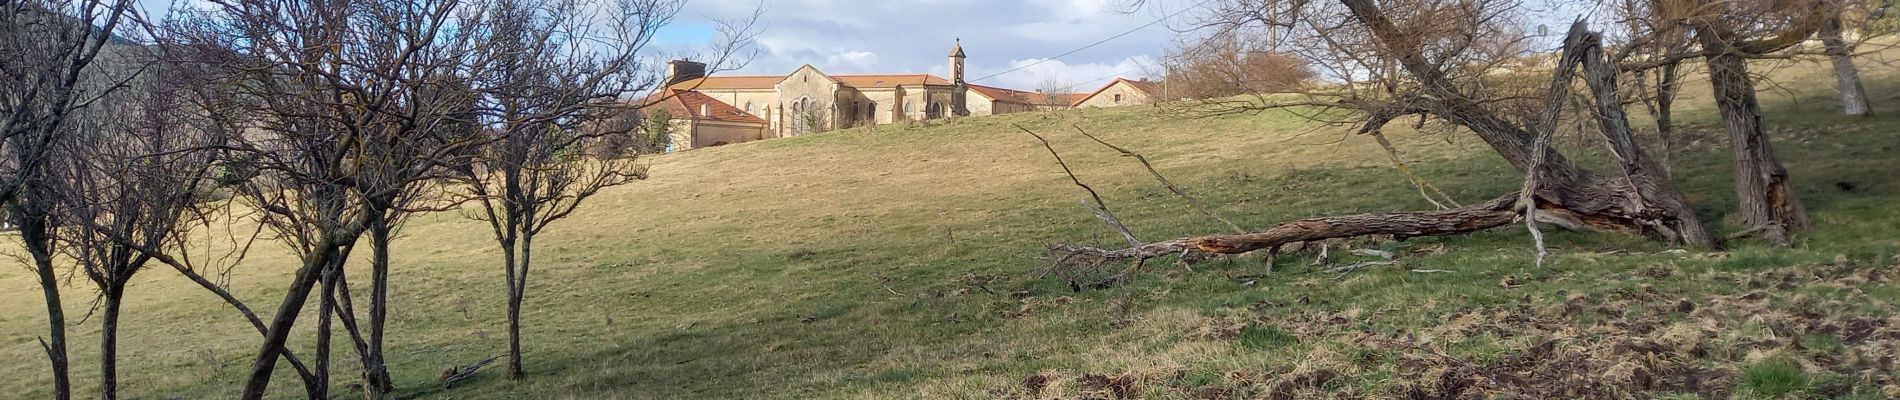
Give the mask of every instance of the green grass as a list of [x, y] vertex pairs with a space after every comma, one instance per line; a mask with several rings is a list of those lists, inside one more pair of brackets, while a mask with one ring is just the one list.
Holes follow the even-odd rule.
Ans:
[[1748, 366], [1744, 368], [1742, 377], [1738, 385], [1744, 398], [1777, 399], [1801, 396], [1811, 389], [1813, 381], [1795, 362], [1785, 358], [1769, 358]]
[[[1161, 171], [1235, 222], [1252, 229], [1319, 214], [1429, 209], [1371, 140], [1281, 112], [1181, 120], [1147, 107], [1022, 114], [816, 134], [653, 157], [652, 180], [607, 191], [540, 239], [526, 307], [527, 380], [510, 382], [491, 372], [446, 391], [432, 387], [441, 370], [503, 353], [501, 275], [485, 226], [452, 213], [421, 216], [404, 227], [395, 256], [389, 356], [401, 394], [437, 398], [989, 398], [1024, 396], [1023, 379], [1041, 373], [1054, 378], [1041, 396], [1074, 397], [1093, 390], [1086, 376], [1130, 374], [1143, 398], [1185, 398], [1216, 392], [1261, 397], [1277, 386], [1315, 397], [1400, 397], [1413, 390], [1432, 393], [1465, 362], [1516, 374], [1585, 354], [1589, 379], [1612, 387], [1706, 375], [1706, 394], [1663, 383], [1637, 397], [1766, 393], [1787, 375], [1746, 360], [1768, 353], [1842, 369], [1805, 377], [1810, 393], [1877, 393], [1894, 372], [1852, 368], [1847, 354], [1876, 352], [1892, 326], [1858, 338], [1857, 319], [1883, 321], [1900, 295], [1888, 277], [1900, 248], [1900, 150], [1900, 79], [1876, 67], [1866, 75], [1881, 116], [1863, 121], [1834, 117], [1822, 69], [1803, 63], [1774, 72], [1783, 82], [1812, 83], [1763, 91], [1777, 150], [1819, 226], [1786, 250], [1743, 239], [1726, 252], [1672, 252], [1671, 246], [1618, 234], [1551, 232], [1552, 264], [1539, 270], [1522, 228], [1400, 242], [1364, 238], [1342, 244], [1399, 252], [1401, 265], [1342, 274], [1319, 273], [1310, 255], [1282, 255], [1270, 268], [1258, 255], [1216, 260], [1186, 269], [1161, 259], [1119, 286], [1075, 292], [1039, 258], [1046, 242], [1116, 243], [1120, 239], [1076, 203], [1082, 198], [1037, 142], [1010, 126], [1042, 131], [1144, 240], [1224, 231], [1161, 188], [1135, 163], [1072, 132], [1073, 125], [1146, 155]], [[129, 289], [121, 339], [121, 391], [134, 398], [232, 398], [258, 338], [231, 310], [167, 270], [143, 272]], [[1389, 132], [1419, 173], [1465, 203], [1514, 191], [1518, 176], [1470, 135]], [[1734, 232], [1728, 158], [1701, 82], [1686, 83], [1680, 119], [1697, 144], [1675, 155], [1675, 176], [1700, 214], [1719, 232]], [[0, 269], [0, 361], [0, 397], [44, 398], [50, 380], [35, 338], [44, 334], [43, 306], [25, 268]], [[282, 249], [263, 245], [228, 277], [237, 294], [262, 311], [274, 307], [295, 263]], [[76, 383], [84, 394], [96, 383], [96, 321], [77, 322], [91, 303], [82, 278], [66, 288]], [[1635, 338], [1660, 342], [1669, 354], [1653, 365], [1628, 349]], [[286, 368], [272, 384], [275, 398], [301, 397], [295, 377]], [[339, 346], [337, 390], [354, 382], [355, 361]], [[313, 323], [301, 322], [292, 343], [308, 354]], [[1600, 147], [1570, 149], [1583, 162], [1603, 163]], [[1782, 351], [1793, 329], [1806, 351]], [[1498, 285], [1508, 275], [1522, 286]]]

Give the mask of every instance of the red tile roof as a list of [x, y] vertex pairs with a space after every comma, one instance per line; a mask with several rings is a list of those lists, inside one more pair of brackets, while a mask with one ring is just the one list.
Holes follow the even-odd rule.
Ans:
[[888, 88], [903, 85], [952, 85], [953, 83], [946, 79], [927, 74], [865, 74], [863, 75], [832, 75], [833, 79], [847, 86], [862, 88]]
[[1029, 97], [1035, 93], [974, 84], [968, 84], [969, 89], [976, 92], [981, 95], [996, 101], [1025, 104], [1034, 104], [1029, 101]]
[[775, 88], [776, 84], [786, 78], [782, 76], [713, 76], [682, 81], [669, 87], [669, 89], [694, 90], [770, 89]]
[[[773, 89], [780, 82], [787, 78], [786, 76], [713, 76], [682, 81], [668, 87], [668, 89], [693, 90], [726, 90]], [[912, 86], [921, 85], [953, 85], [950, 80], [927, 74], [863, 74], [861, 75], [825, 75], [842, 85], [859, 88], [888, 88], [904, 85]]]
[[744, 112], [730, 105], [698, 92], [678, 89], [670, 89], [668, 95], [642, 107], [643, 110], [657, 107], [665, 110], [675, 118], [689, 118], [699, 120], [749, 123], [765, 124], [765, 120]]
[[1071, 105], [1089, 94], [1083, 93], [1052, 93], [1032, 92], [1025, 95], [1025, 101], [1034, 105], [1060, 105], [1064, 106]]

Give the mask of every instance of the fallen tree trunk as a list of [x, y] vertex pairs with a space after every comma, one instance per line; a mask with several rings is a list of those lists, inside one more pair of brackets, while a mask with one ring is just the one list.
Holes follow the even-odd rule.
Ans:
[[1397, 239], [1425, 236], [1441, 236], [1469, 233], [1509, 224], [1518, 219], [1517, 194], [1511, 194], [1485, 202], [1440, 211], [1372, 213], [1302, 219], [1283, 223], [1266, 230], [1248, 233], [1198, 236], [1151, 243], [1124, 249], [1110, 250], [1084, 246], [1056, 245], [1051, 249], [1067, 257], [1088, 256], [1106, 260], [1143, 259], [1194, 252], [1213, 254], [1240, 254], [1292, 244], [1330, 239], [1389, 234]]

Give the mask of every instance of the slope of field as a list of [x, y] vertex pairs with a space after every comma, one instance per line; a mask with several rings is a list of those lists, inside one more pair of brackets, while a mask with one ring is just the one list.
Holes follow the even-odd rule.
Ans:
[[[1892, 316], [1900, 233], [1900, 112], [1895, 73], [1877, 67], [1867, 75], [1880, 117], [1852, 121], [1833, 115], [1828, 79], [1812, 64], [1790, 64], [1774, 73], [1783, 85], [1763, 92], [1778, 151], [1819, 225], [1793, 249], [1777, 250], [1744, 239], [1725, 252], [1682, 251], [1627, 235], [1556, 232], [1550, 266], [1536, 269], [1529, 237], [1518, 227], [1459, 237], [1350, 241], [1341, 245], [1395, 252], [1399, 264], [1333, 274], [1323, 270], [1369, 259], [1334, 249], [1330, 264], [1315, 267], [1313, 254], [1279, 257], [1271, 268], [1258, 256], [1216, 260], [1187, 268], [1157, 261], [1120, 286], [1075, 289], [1068, 282], [1114, 271], [1044, 274], [1043, 246], [1050, 242], [1116, 243], [1119, 238], [1076, 203], [1083, 197], [1038, 143], [1013, 125], [1043, 133], [1146, 241], [1224, 231], [1155, 183], [1136, 162], [1078, 136], [1077, 127], [1144, 154], [1169, 177], [1242, 226], [1259, 229], [1287, 219], [1338, 213], [1429, 209], [1371, 140], [1278, 111], [1187, 120], [1150, 107], [1036, 113], [841, 131], [651, 157], [653, 179], [607, 191], [540, 240], [526, 308], [527, 381], [510, 382], [491, 372], [447, 390], [433, 386], [441, 370], [503, 353], [502, 280], [486, 226], [452, 212], [418, 217], [403, 228], [395, 255], [390, 361], [402, 394], [433, 398], [1116, 398], [1254, 398], [1276, 396], [1390, 397], [1519, 393], [1528, 397], [1629, 396], [1900, 396], [1892, 363], [1900, 325]], [[151, 269], [132, 284], [121, 332], [122, 392], [134, 398], [229, 398], [255, 350], [257, 335], [234, 312], [167, 269]], [[1470, 135], [1393, 131], [1393, 138], [1419, 173], [1462, 202], [1483, 200], [1512, 191], [1520, 178]], [[1698, 209], [1719, 232], [1733, 232], [1727, 152], [1706, 99], [1706, 82], [1690, 82], [1680, 117], [1690, 146], [1675, 155], [1675, 174]], [[23, 267], [0, 272], [0, 394], [43, 399], [49, 377], [35, 337], [44, 335], [44, 312], [37, 288]], [[296, 262], [267, 244], [227, 276], [236, 293], [261, 311], [273, 308]], [[96, 382], [96, 320], [73, 324], [74, 378], [82, 394]], [[65, 291], [72, 322], [87, 312], [90, 293], [81, 277]], [[301, 397], [296, 377], [283, 369], [272, 386], [277, 399]], [[339, 346], [339, 393], [356, 381], [354, 356]], [[1601, 149], [1572, 134], [1560, 139], [1586, 160]], [[313, 324], [304, 321], [294, 342], [307, 354]]]

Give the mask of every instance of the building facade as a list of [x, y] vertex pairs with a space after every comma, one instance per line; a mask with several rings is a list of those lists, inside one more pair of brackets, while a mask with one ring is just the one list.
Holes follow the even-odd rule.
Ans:
[[1123, 78], [1117, 78], [1096, 91], [1084, 96], [1073, 103], [1073, 108], [1098, 107], [1112, 107], [1132, 105], [1150, 104], [1162, 101], [1165, 97], [1165, 89], [1159, 84], [1144, 80], [1134, 80]]
[[[795, 136], [800, 134], [852, 127], [967, 116], [980, 116], [1050, 109], [1049, 105], [1034, 102], [1046, 99], [1037, 93], [972, 84], [965, 81], [965, 54], [959, 40], [948, 56], [950, 79], [928, 74], [868, 74], [838, 75], [828, 74], [811, 65], [805, 65], [784, 76], [707, 76], [705, 64], [686, 60], [676, 60], [669, 63], [666, 93], [676, 97], [688, 92], [692, 98], [684, 102], [655, 101], [654, 105], [698, 111], [693, 104], [703, 105], [707, 114], [670, 112], [675, 119], [712, 120], [725, 124], [758, 124], [758, 139]], [[738, 114], [722, 115], [720, 110], [730, 110]]]

